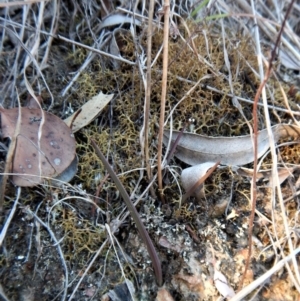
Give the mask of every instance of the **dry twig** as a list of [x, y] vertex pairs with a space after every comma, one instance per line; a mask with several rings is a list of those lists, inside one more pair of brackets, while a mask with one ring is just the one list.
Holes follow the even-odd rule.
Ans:
[[158, 183], [160, 196], [162, 201], [164, 201], [163, 191], [162, 178], [162, 149], [163, 139], [164, 123], [165, 107], [167, 88], [167, 82], [168, 60], [168, 50], [169, 28], [169, 20], [170, 4], [169, 0], [166, 0], [164, 4], [164, 38], [163, 43], [164, 47], [163, 52], [163, 65], [162, 84], [161, 99], [160, 116], [159, 125], [158, 148]]

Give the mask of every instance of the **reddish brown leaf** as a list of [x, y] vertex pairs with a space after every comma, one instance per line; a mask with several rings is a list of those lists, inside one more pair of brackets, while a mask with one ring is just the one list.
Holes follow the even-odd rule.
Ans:
[[[75, 141], [74, 136], [68, 126], [58, 117], [50, 113], [43, 111], [45, 120], [40, 129], [42, 117], [42, 111], [39, 109], [21, 108], [21, 128], [17, 139], [13, 163], [12, 172], [19, 175], [13, 175], [13, 181], [15, 185], [22, 186], [33, 186], [41, 183], [43, 177], [55, 177], [63, 172], [71, 163], [75, 156]], [[12, 137], [14, 133], [18, 117], [18, 108], [8, 109], [0, 109], [1, 115], [1, 124], [3, 137]]]

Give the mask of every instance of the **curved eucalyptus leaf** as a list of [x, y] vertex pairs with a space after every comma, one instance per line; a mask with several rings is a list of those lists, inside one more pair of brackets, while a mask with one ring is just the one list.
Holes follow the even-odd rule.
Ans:
[[[233, 137], [213, 137], [200, 135], [192, 133], [183, 133], [176, 149], [175, 156], [182, 161], [190, 165], [195, 165], [207, 162], [213, 162], [220, 161], [220, 164], [225, 165], [242, 165], [250, 163], [254, 161], [252, 137], [249, 135]], [[300, 137], [300, 128], [293, 125], [283, 124], [279, 124], [272, 127], [275, 142], [282, 138], [286, 138], [291, 137], [295, 138]], [[267, 129], [258, 132], [258, 159], [269, 149], [269, 139]], [[165, 130], [163, 143], [167, 146], [170, 136], [170, 130]], [[172, 142], [173, 144], [180, 132], [178, 131], [172, 131]]]

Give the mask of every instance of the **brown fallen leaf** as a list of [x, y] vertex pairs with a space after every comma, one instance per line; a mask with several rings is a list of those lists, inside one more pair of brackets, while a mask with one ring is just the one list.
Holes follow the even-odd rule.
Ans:
[[[15, 175], [11, 178], [16, 186], [33, 186], [42, 183], [43, 177], [49, 177], [54, 178], [64, 172], [74, 160], [75, 156], [75, 139], [73, 134], [69, 127], [58, 117], [50, 113], [40, 110], [42, 109], [21, 108], [21, 127], [17, 137], [11, 172]], [[18, 108], [6, 109], [0, 108], [1, 118], [1, 125], [3, 137], [13, 137], [18, 118]]]
[[[183, 133], [183, 134], [176, 148], [175, 156], [182, 161], [192, 166], [203, 163], [220, 161], [220, 164], [225, 165], [242, 165], [250, 163], [254, 161], [252, 139], [250, 135], [231, 137], [214, 137], [206, 136], [190, 133]], [[282, 138], [292, 137], [296, 138], [300, 136], [300, 128], [296, 126], [285, 124], [279, 124], [272, 127], [275, 142]], [[258, 132], [258, 158], [262, 156], [269, 148], [269, 139], [267, 129]], [[167, 146], [170, 136], [170, 130], [165, 130], [163, 142]], [[172, 143], [175, 141], [180, 132], [176, 131], [172, 131]]]

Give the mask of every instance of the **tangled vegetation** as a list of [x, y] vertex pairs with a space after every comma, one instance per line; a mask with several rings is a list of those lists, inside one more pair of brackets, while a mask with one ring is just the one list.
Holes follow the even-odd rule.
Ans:
[[[247, 256], [249, 219], [251, 208], [251, 177], [244, 177], [231, 166], [219, 167], [204, 184], [205, 197], [199, 202], [193, 197], [179, 207], [182, 194], [180, 172], [188, 166], [174, 157], [164, 169], [163, 185], [164, 203], [160, 200], [156, 178], [157, 166], [159, 115], [161, 108], [162, 74], [163, 19], [159, 9], [164, 5], [156, 0], [152, 39], [151, 93], [149, 119], [149, 155], [153, 179], [147, 176], [142, 135], [145, 109], [148, 1], [137, 1], [133, 4], [129, 1], [53, 1], [5, 7], [1, 15], [1, 54], [0, 59], [1, 105], [6, 108], [16, 106], [18, 97], [24, 105], [30, 93], [42, 96], [44, 109], [64, 119], [101, 91], [115, 96], [98, 118], [75, 134], [78, 160], [78, 171], [72, 182], [56, 188], [47, 183], [34, 188], [23, 188], [17, 199], [18, 188], [9, 183], [6, 188], [1, 221], [4, 226], [12, 209], [16, 208], [2, 243], [0, 258], [2, 295], [11, 300], [109, 300], [115, 294], [123, 300], [165, 300], [160, 295], [162, 289], [157, 286], [149, 256], [116, 186], [90, 144], [95, 141], [119, 178], [138, 210], [162, 262], [164, 289], [176, 300], [216, 300], [221, 293], [212, 279], [216, 269], [223, 274], [234, 291], [238, 291]], [[204, 5], [202, 9], [196, 10], [198, 3], [174, 1], [172, 7], [169, 48], [165, 127], [180, 130], [190, 121], [187, 130], [199, 134], [216, 137], [248, 135], [253, 121], [253, 101], [261, 81], [257, 55], [257, 42], [253, 35], [253, 18], [243, 16], [244, 11], [236, 4], [225, 7], [218, 3]], [[291, 253], [287, 237], [291, 237], [293, 246], [297, 248], [299, 228], [299, 145], [293, 141], [279, 141], [277, 166], [289, 168], [291, 176], [280, 186], [286, 212], [282, 212], [277, 195], [275, 205], [270, 184], [271, 177], [265, 176], [259, 180], [255, 223], [253, 231], [253, 252], [250, 266], [247, 271], [244, 286], [252, 282]], [[279, 55], [266, 86], [270, 124], [299, 122], [298, 93], [299, 75], [283, 62]], [[271, 278], [251, 295], [258, 300], [295, 300], [300, 286], [295, 262], [273, 274]], [[267, 60], [274, 43], [265, 32], [261, 34], [262, 56]], [[261, 101], [257, 111], [260, 130], [266, 127], [265, 109]], [[261, 166], [261, 171], [271, 169], [273, 157], [268, 153]], [[300, 33], [294, 13], [289, 21], [295, 35]], [[8, 141], [3, 141], [1, 156], [4, 163]], [[285, 232], [283, 215], [288, 219], [290, 233]], [[260, 2], [256, 11], [267, 13]], [[271, 0], [274, 11], [278, 7]]]

